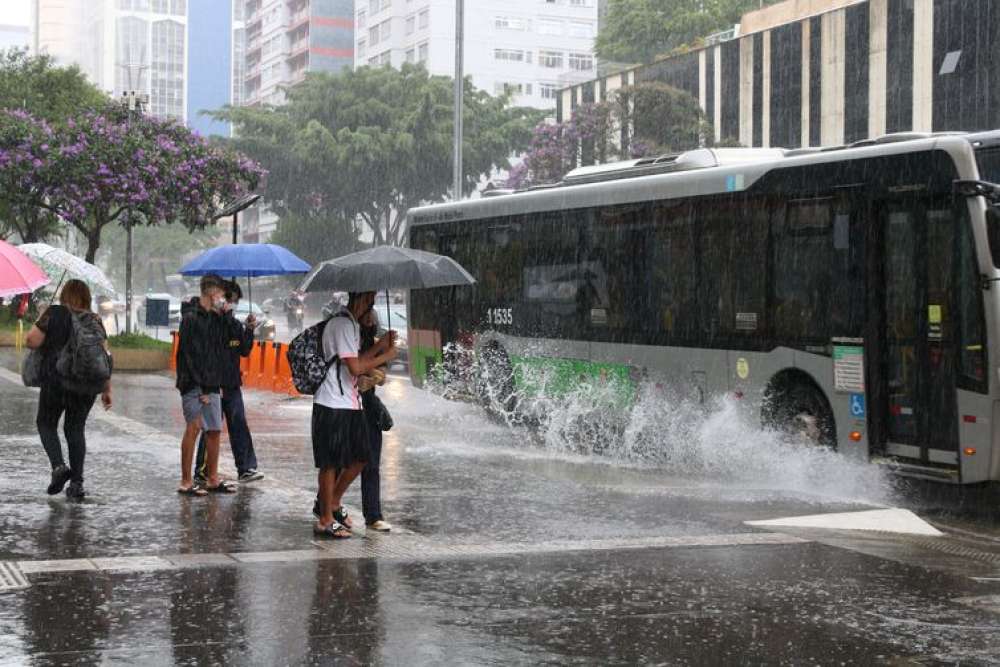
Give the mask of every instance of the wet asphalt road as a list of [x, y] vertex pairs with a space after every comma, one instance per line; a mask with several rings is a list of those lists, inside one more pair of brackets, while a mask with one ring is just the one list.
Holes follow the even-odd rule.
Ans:
[[[702, 451], [669, 461], [647, 462], [583, 455], [545, 438], [486, 419], [476, 406], [443, 400], [394, 378], [383, 394], [398, 426], [388, 434], [382, 458], [385, 516], [399, 529], [390, 535], [357, 536], [346, 543], [314, 543], [309, 512], [316, 482], [308, 440], [309, 402], [248, 392], [248, 416], [265, 480], [244, 486], [235, 496], [191, 499], [176, 496], [181, 406], [168, 376], [117, 377], [113, 412], [96, 411], [88, 428], [87, 501], [78, 506], [44, 495], [48, 468], [34, 429], [35, 393], [16, 384], [10, 371], [0, 371], [0, 565], [14, 566], [29, 586], [0, 593], [0, 664], [753, 664], [1000, 664], [1000, 549], [982, 520], [945, 522], [981, 534], [956, 533], [933, 539], [832, 531], [767, 532], [744, 525], [749, 520], [846, 511], [911, 502], [867, 469], [808, 457], [788, 463], [778, 475], [766, 438], [751, 432], [715, 459], [712, 445], [725, 446], [731, 425], [701, 425]], [[361, 504], [356, 487], [346, 499], [351, 508]], [[10, 353], [0, 353], [0, 366], [13, 367]], [[228, 452], [222, 466], [233, 473]]]

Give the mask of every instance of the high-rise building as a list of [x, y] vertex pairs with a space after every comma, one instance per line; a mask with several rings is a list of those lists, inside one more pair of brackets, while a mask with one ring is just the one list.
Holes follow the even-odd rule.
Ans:
[[353, 66], [353, 0], [247, 0], [245, 8], [246, 43], [245, 104], [281, 104], [284, 100], [284, 89], [303, 80], [308, 71], [336, 71]]
[[50, 54], [63, 64], [77, 64], [95, 85], [117, 98], [130, 89], [149, 95], [148, 112], [158, 117], [180, 120], [202, 134], [229, 135], [229, 124], [213, 120], [202, 113], [242, 101], [244, 59], [242, 14], [246, 0], [32, 0], [33, 28], [32, 45], [36, 52]]
[[31, 32], [29, 26], [23, 25], [0, 24], [0, 50], [4, 50], [14, 48], [26, 48], [30, 46]]
[[[464, 70], [475, 86], [492, 94], [511, 93], [515, 104], [540, 108], [554, 108], [558, 89], [593, 78], [595, 71], [593, 48], [598, 19], [598, 0], [472, 0], [465, 2]], [[405, 63], [423, 63], [432, 74], [453, 75], [455, 56], [455, 0], [357, 0], [355, 16], [357, 31], [355, 49], [355, 66], [401, 65]]]

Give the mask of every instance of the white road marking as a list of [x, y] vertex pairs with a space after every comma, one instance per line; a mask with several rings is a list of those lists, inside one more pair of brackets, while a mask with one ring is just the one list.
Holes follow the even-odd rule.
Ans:
[[745, 525], [761, 527], [788, 527], [815, 528], [835, 530], [852, 530], [930, 536], [940, 536], [945, 535], [909, 510], [898, 508], [870, 510], [852, 512], [811, 515], [755, 521], [745, 521]]

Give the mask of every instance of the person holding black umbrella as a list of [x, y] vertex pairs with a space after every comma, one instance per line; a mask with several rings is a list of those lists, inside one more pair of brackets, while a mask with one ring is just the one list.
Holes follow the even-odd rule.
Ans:
[[312, 419], [312, 438], [314, 462], [319, 471], [318, 480], [320, 504], [320, 517], [314, 528], [314, 534], [335, 539], [350, 538], [353, 524], [342, 504], [343, 495], [368, 462], [370, 455], [368, 424], [363, 412], [358, 385], [358, 377], [391, 361], [396, 355], [395, 332], [391, 331], [364, 353], [360, 352], [360, 331], [359, 320], [374, 304], [375, 292], [351, 292], [348, 304], [332, 317], [323, 330], [322, 343], [323, 354], [330, 364], [324, 381], [314, 396]]

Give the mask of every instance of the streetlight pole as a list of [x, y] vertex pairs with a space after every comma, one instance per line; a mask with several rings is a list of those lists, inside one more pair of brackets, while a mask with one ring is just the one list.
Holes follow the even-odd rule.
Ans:
[[[132, 211], [126, 208], [125, 212], [126, 242], [126, 269], [125, 274], [126, 290], [126, 333], [133, 333], [133, 308], [133, 228]], [[132, 89], [124, 94], [123, 102], [126, 108], [128, 126], [131, 130], [131, 122], [134, 116], [142, 113], [143, 96]]]
[[456, 0], [455, 58], [454, 95], [454, 149], [453, 167], [454, 199], [459, 201], [463, 195], [463, 146], [463, 116], [464, 74], [463, 55], [464, 47], [464, 0]]

